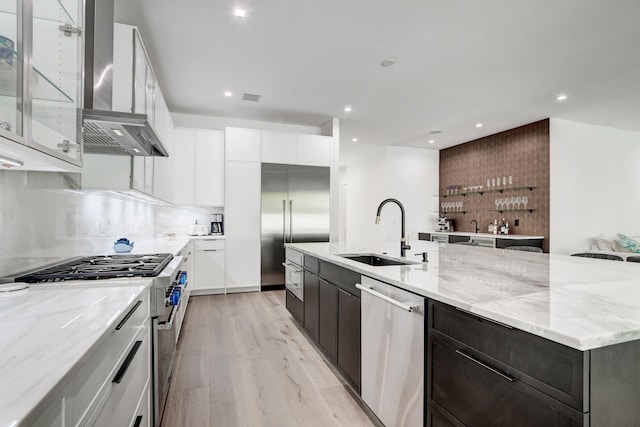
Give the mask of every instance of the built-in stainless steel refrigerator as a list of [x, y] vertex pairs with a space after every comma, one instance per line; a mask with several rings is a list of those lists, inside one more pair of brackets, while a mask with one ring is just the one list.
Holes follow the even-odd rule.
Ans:
[[330, 199], [329, 192], [330, 175], [328, 167], [303, 166], [262, 163], [261, 258], [261, 290], [278, 287], [285, 285], [285, 276], [283, 264], [285, 258], [284, 243], [315, 242], [329, 242], [329, 209]]

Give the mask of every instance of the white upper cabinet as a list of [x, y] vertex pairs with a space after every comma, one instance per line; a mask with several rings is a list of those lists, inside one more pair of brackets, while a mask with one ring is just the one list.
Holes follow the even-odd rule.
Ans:
[[177, 204], [224, 207], [224, 135], [223, 131], [182, 128], [176, 128], [174, 133], [175, 185], [173, 202]]
[[298, 144], [297, 135], [293, 133], [287, 133], [267, 131], [262, 131], [261, 136], [262, 162], [265, 163], [292, 164], [297, 164], [298, 153]]
[[[0, 157], [23, 163], [22, 170], [44, 170], [78, 172], [82, 162], [81, 124], [82, 92], [82, 48], [83, 2], [78, 0], [65, 1], [47, 0], [31, 1], [8, 0], [0, 3]], [[8, 166], [9, 162], [2, 162], [0, 169]]]
[[225, 144], [226, 156], [226, 160], [237, 161], [246, 161], [261, 162], [260, 131], [251, 129], [235, 128], [228, 127], [226, 130]]
[[299, 134], [297, 137], [297, 165], [320, 166], [324, 166], [329, 167], [331, 164], [331, 147], [332, 137], [319, 135], [309, 135]]
[[202, 206], [224, 206], [224, 181], [225, 177], [224, 160], [225, 159], [224, 134], [222, 131], [209, 130], [196, 130], [195, 158], [195, 204]]
[[332, 137], [317, 135], [313, 135], [266, 131], [261, 131], [260, 135], [261, 139], [261, 161], [264, 163], [274, 163], [296, 165], [321, 166], [330, 166], [331, 160], [331, 145]]
[[176, 128], [174, 134], [174, 149], [175, 185], [174, 189], [175, 193], [172, 202], [178, 204], [191, 205], [195, 205], [195, 188], [196, 174], [195, 167], [196, 145], [196, 129], [188, 129]]

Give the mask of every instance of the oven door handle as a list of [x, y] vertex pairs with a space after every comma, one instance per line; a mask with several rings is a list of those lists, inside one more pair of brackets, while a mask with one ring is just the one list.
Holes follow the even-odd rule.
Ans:
[[293, 264], [286, 263], [282, 263], [283, 266], [294, 273], [301, 273], [303, 270], [295, 268], [296, 266]]
[[170, 330], [172, 329], [176, 314], [178, 312], [178, 308], [180, 305], [181, 301], [180, 299], [178, 305], [172, 306], [173, 307], [169, 319], [166, 323], [160, 324], [158, 324], [157, 329], [163, 331]]

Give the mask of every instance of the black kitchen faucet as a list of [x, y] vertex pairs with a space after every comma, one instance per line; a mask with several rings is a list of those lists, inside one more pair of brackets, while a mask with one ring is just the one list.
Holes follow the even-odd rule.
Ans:
[[390, 202], [396, 203], [399, 207], [401, 211], [401, 234], [400, 247], [401, 257], [405, 257], [405, 253], [407, 249], [411, 249], [411, 246], [406, 244], [405, 229], [405, 213], [404, 208], [401, 202], [396, 199], [390, 198], [381, 202], [377, 209], [376, 220], [375, 224], [379, 224], [380, 220], [380, 216], [382, 207], [386, 204]]

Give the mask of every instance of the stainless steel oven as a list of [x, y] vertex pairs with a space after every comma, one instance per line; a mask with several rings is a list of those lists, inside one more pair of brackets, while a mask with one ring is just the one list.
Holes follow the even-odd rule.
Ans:
[[300, 253], [289, 248], [286, 248], [286, 261], [282, 264], [285, 268], [285, 288], [289, 291], [302, 302], [304, 300], [303, 277], [303, 255]]
[[182, 286], [186, 281], [186, 272], [182, 271], [183, 257], [175, 257], [155, 279], [152, 294], [152, 308], [153, 378], [153, 404], [154, 426], [159, 426], [162, 418], [170, 384], [176, 349], [176, 330], [174, 323], [182, 304]]

